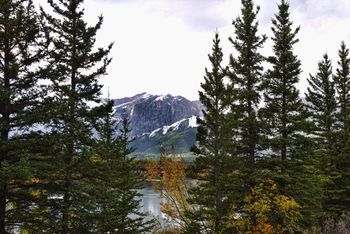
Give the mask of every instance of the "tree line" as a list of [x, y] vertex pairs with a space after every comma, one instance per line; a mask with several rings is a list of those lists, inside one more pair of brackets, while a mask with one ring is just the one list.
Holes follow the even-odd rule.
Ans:
[[337, 67], [334, 73], [329, 57], [326, 53], [318, 64], [318, 72], [307, 79], [309, 85], [304, 99], [296, 86], [300, 80], [301, 70], [301, 62], [293, 49], [298, 40], [299, 26], [294, 26], [290, 16], [289, 2], [281, 0], [278, 9], [272, 20], [272, 54], [264, 57], [260, 52], [268, 38], [258, 32], [259, 23], [257, 19], [259, 7], [254, 5], [253, 0], [241, 0], [241, 14], [233, 21], [234, 37], [229, 38], [234, 52], [231, 56], [227, 65], [223, 65], [223, 55], [218, 32], [213, 41], [212, 53], [208, 56], [212, 67], [206, 69], [199, 96], [204, 107], [203, 118], [198, 119], [197, 145], [193, 147], [193, 151], [197, 156], [193, 165], [187, 169], [189, 175], [195, 182], [189, 193], [188, 200], [192, 208], [187, 210], [186, 224], [182, 228], [182, 233], [312, 233], [326, 232], [326, 223], [333, 228], [327, 233], [348, 233], [349, 223], [340, 230], [340, 221], [349, 216], [350, 202], [350, 147], [349, 131], [350, 117], [350, 63], [349, 50], [344, 42], [341, 43]]
[[[169, 200], [176, 198], [166, 211], [176, 217], [180, 233], [282, 233], [325, 232], [327, 223], [336, 231], [342, 219], [347, 218], [350, 207], [350, 55], [345, 42], [341, 43], [338, 62], [335, 72], [327, 54], [319, 61], [317, 73], [308, 77], [309, 86], [304, 100], [296, 87], [301, 75], [301, 63], [293, 49], [298, 40], [299, 27], [294, 27], [290, 17], [289, 4], [284, 0], [279, 3], [277, 12], [272, 20], [272, 55], [267, 57], [259, 53], [267, 39], [266, 35], [259, 35], [258, 8], [251, 0], [241, 0], [241, 15], [233, 20], [234, 36], [229, 39], [234, 50], [227, 65], [223, 65], [223, 55], [218, 32], [213, 41], [212, 53], [209, 57], [211, 68], [206, 69], [199, 96], [204, 107], [203, 116], [198, 122], [197, 144], [192, 149], [196, 156], [195, 162], [186, 169], [186, 177], [192, 179], [189, 185], [183, 172], [185, 164], [164, 161], [161, 166], [153, 166], [153, 178], [159, 178]], [[109, 56], [113, 43], [104, 48], [95, 48], [96, 34], [104, 21], [101, 15], [95, 25], [89, 26], [84, 20], [83, 0], [47, 0], [53, 13], [35, 10], [32, 0], [1, 0], [0, 5], [0, 233], [10, 233], [16, 230], [26, 233], [142, 233], [152, 230], [153, 225], [138, 209], [138, 191], [144, 181], [134, 173], [139, 164], [129, 156], [128, 120], [116, 122], [112, 109], [112, 101], [102, 99], [100, 79], [105, 74], [111, 61]], [[162, 171], [160, 167], [168, 167], [169, 173]], [[174, 177], [181, 178], [180, 184]], [[186, 192], [178, 193], [179, 188]]]
[[16, 231], [24, 233], [138, 233], [150, 230], [153, 224], [145, 219], [145, 214], [139, 212], [139, 190], [142, 186], [142, 178], [133, 173], [138, 166], [135, 160], [127, 156], [133, 150], [129, 148], [128, 127], [128, 120], [116, 122], [112, 110], [113, 102], [102, 98], [99, 78], [106, 74], [106, 70], [111, 61], [109, 56], [113, 43], [104, 48], [95, 48], [96, 34], [102, 25], [103, 17], [99, 16], [96, 25], [89, 26], [84, 20], [83, 0], [48, 0], [52, 13], [43, 10], [36, 11], [32, 0], [0, 0], [0, 233], [12, 233]]

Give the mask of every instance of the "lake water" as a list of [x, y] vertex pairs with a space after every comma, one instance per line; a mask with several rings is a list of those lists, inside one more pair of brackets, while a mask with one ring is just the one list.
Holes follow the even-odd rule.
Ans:
[[161, 219], [163, 218], [162, 214], [160, 210], [160, 204], [161, 200], [159, 192], [153, 190], [153, 187], [152, 189], [151, 185], [146, 184], [144, 188], [141, 191], [142, 195], [140, 208], [142, 212], [149, 213], [149, 216]]

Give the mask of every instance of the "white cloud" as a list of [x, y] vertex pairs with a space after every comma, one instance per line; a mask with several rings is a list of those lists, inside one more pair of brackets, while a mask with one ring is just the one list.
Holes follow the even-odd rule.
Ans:
[[[108, 69], [109, 75], [101, 79], [105, 86], [105, 93], [109, 86], [112, 97], [120, 97], [133, 95], [144, 91], [157, 94], [164, 94], [168, 93], [185, 96], [191, 99], [197, 99], [197, 91], [203, 78], [205, 66], [209, 65], [207, 54], [211, 52], [212, 40], [216, 27], [220, 33], [227, 64], [227, 56], [234, 51], [227, 38], [235, 34], [230, 22], [239, 15], [241, 5], [239, 0], [99, 0], [86, 0], [84, 7], [86, 11], [86, 20], [91, 24], [95, 23], [98, 15], [103, 14], [105, 19], [102, 29], [98, 34], [97, 42], [98, 46], [105, 46], [114, 40], [115, 44], [112, 53], [113, 61]], [[304, 72], [301, 77], [300, 88], [303, 93], [306, 89], [306, 80], [309, 72], [314, 73], [317, 67], [317, 63], [321, 58], [323, 53], [328, 52], [333, 60], [333, 64], [336, 68], [337, 52], [341, 40], [345, 40], [350, 47], [350, 14], [350, 0], [338, 0], [336, 5], [333, 0], [290, 0], [292, 13], [291, 18], [296, 26], [301, 25], [300, 42], [296, 45], [295, 50], [302, 62], [302, 68]], [[270, 22], [277, 9], [278, 1], [264, 0], [256, 0], [257, 4], [261, 6], [261, 12], [259, 13], [260, 31], [271, 37]], [[271, 54], [272, 40], [268, 40], [262, 52], [266, 55]], [[46, 0], [37, 0], [39, 4]]]

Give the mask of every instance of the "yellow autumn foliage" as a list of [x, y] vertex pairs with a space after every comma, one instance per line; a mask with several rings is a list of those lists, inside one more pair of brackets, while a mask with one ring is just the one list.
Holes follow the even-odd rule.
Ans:
[[243, 200], [244, 204], [242, 213], [235, 215], [238, 217], [229, 225], [236, 229], [240, 234], [272, 234], [293, 233], [298, 227], [298, 223], [302, 218], [300, 211], [301, 207], [294, 199], [286, 196], [279, 193], [276, 183], [270, 180], [264, 180], [251, 189], [250, 193], [245, 196]]
[[173, 223], [177, 223], [180, 227], [184, 225], [187, 221], [184, 213], [193, 207], [187, 202], [188, 196], [188, 184], [186, 180], [185, 169], [186, 171], [186, 164], [183, 160], [179, 160], [168, 156], [166, 157], [163, 156], [160, 161], [149, 161], [147, 164], [147, 171], [146, 178], [151, 182], [154, 189], [159, 191], [163, 200], [161, 204], [161, 210], [167, 217], [171, 219]]
[[93, 163], [97, 163], [105, 161], [104, 160], [101, 156], [97, 154], [94, 154], [90, 157], [90, 161]]

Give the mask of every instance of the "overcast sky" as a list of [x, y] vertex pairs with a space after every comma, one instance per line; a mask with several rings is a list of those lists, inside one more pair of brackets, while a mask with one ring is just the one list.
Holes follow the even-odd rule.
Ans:
[[[234, 29], [231, 23], [240, 13], [240, 0], [85, 0], [85, 18], [89, 24], [94, 24], [101, 13], [104, 17], [104, 24], [97, 37], [97, 46], [106, 46], [111, 42], [115, 42], [112, 54], [113, 60], [108, 70], [108, 75], [102, 78], [101, 82], [105, 85], [104, 94], [109, 90], [112, 98], [130, 96], [143, 92], [154, 94], [166, 94], [181, 95], [193, 100], [198, 99], [198, 90], [204, 74], [204, 68], [209, 65], [207, 54], [211, 52], [212, 41], [216, 28], [220, 35], [225, 56], [224, 65], [228, 63], [228, 55], [234, 52], [231, 45], [228, 41], [228, 37], [234, 37]], [[350, 47], [350, 0], [290, 0], [291, 10], [291, 18], [294, 23], [294, 27], [301, 25], [299, 36], [300, 41], [295, 47], [295, 51], [301, 60], [303, 73], [300, 80], [299, 87], [302, 94], [306, 90], [308, 74], [316, 71], [317, 63], [325, 52], [329, 54], [335, 69], [337, 60], [337, 52], [343, 39]], [[278, 0], [255, 0], [256, 4], [260, 5], [261, 10], [258, 16], [260, 24], [260, 32], [271, 37], [271, 20], [276, 12]], [[270, 37], [261, 53], [265, 55], [271, 55], [271, 40]], [[45, 5], [45, 0], [34, 0], [40, 4]]]

